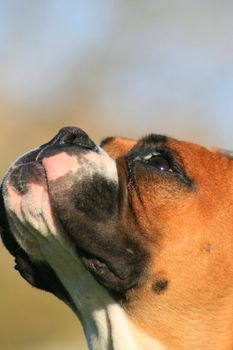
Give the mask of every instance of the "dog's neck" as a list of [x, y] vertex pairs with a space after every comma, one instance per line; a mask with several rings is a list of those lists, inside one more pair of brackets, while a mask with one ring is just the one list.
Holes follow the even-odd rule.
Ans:
[[[48, 240], [41, 239], [40, 250], [44, 258], [54, 270], [71, 297], [75, 312], [81, 321], [83, 326], [89, 349], [90, 350], [151, 350], [182, 349], [192, 348], [199, 349], [196, 339], [183, 339], [178, 347], [175, 345], [168, 345], [168, 348], [155, 339], [162, 338], [163, 330], [157, 326], [157, 330], [153, 336], [149, 336], [138, 329], [130, 319], [125, 311], [109, 294], [107, 290], [98, 283], [95, 280], [78, 259], [76, 255], [67, 250], [55, 239]], [[206, 348], [211, 349], [211, 343], [216, 345], [216, 348], [222, 348], [212, 333], [211, 340], [207, 338]], [[186, 334], [194, 333], [188, 329], [189, 321], [186, 324], [182, 323], [182, 332]], [[203, 339], [203, 330], [200, 330], [199, 335], [200, 344], [205, 344], [205, 334]], [[223, 336], [222, 343], [227, 344]], [[180, 328], [177, 323], [175, 328]], [[158, 311], [161, 317], [161, 310]], [[162, 323], [158, 321], [157, 325]], [[188, 344], [192, 344], [191, 348]]]
[[165, 348], [157, 341], [138, 330], [132, 323], [123, 308], [113, 300], [105, 288], [98, 284], [77, 258], [69, 252], [65, 250], [63, 246], [56, 240], [52, 238], [52, 242], [46, 243], [42, 240], [40, 246], [43, 257], [50, 265], [54, 270], [69, 293], [76, 310], [75, 311], [82, 323], [88, 344], [89, 350], [146, 350], [165, 350]]

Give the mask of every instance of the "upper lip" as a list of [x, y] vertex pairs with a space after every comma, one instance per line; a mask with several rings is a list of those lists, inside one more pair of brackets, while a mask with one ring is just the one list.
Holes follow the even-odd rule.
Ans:
[[31, 151], [25, 154], [16, 160], [16, 161], [13, 166], [13, 167], [17, 167], [16, 166], [25, 164], [30, 163], [36, 161], [37, 158], [39, 153], [40, 153], [42, 149], [41, 148], [37, 148], [37, 149]]
[[27, 193], [28, 188], [27, 187], [29, 180], [34, 179], [38, 180], [40, 176], [42, 176], [47, 185], [48, 191], [49, 193], [49, 187], [46, 170], [42, 162], [43, 158], [43, 154], [45, 150], [49, 148], [48, 145], [45, 145], [35, 149], [25, 154], [18, 158], [15, 162], [9, 169], [5, 177], [2, 182], [3, 183], [8, 178], [11, 184], [19, 193], [23, 194]]

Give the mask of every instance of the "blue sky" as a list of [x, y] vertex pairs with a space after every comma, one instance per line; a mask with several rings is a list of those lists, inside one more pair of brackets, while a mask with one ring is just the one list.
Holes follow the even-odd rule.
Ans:
[[79, 103], [86, 96], [90, 96], [97, 108], [111, 118], [105, 121], [117, 127], [123, 120], [128, 129], [132, 124], [139, 130], [146, 131], [149, 125], [170, 134], [189, 129], [187, 136], [197, 132], [209, 133], [209, 143], [219, 143], [225, 147], [233, 147], [232, 133], [233, 123], [233, 26], [232, 16], [233, 3], [229, 1], [162, 1], [115, 1], [111, 0], [89, 1], [8, 1], [0, 2], [0, 74], [1, 78], [0, 91], [0, 100], [24, 104], [35, 108], [73, 102]]

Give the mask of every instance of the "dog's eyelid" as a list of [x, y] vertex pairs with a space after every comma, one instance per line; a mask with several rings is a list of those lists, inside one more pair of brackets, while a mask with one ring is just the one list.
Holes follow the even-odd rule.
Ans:
[[135, 161], [142, 161], [140, 160], [148, 161], [152, 158], [156, 156], [161, 156], [163, 155], [159, 152], [153, 152], [149, 153], [144, 156], [137, 156], [135, 159]]
[[147, 161], [156, 156], [161, 156], [161, 153], [159, 152], [153, 152], [151, 153], [150, 153], [145, 156], [144, 155], [144, 160], [146, 160]]
[[168, 161], [169, 165], [169, 169], [163, 172], [172, 174], [178, 178], [183, 180], [189, 187], [193, 187], [193, 182], [186, 174], [183, 167], [178, 155], [173, 153], [170, 149], [164, 148], [163, 149], [159, 149], [149, 152], [151, 151], [145, 152], [144, 150], [144, 154], [142, 154], [132, 157], [131, 155], [131, 164], [139, 162], [139, 163], [143, 162], [142, 163], [146, 164], [153, 160], [153, 157], [161, 157]]

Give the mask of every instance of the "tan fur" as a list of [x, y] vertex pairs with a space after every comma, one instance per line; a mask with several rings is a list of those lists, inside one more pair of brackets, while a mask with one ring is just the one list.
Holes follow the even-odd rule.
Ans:
[[[221, 154], [190, 143], [168, 139], [168, 146], [174, 150], [180, 158], [189, 177], [193, 179], [195, 186], [194, 190], [190, 191], [184, 186], [178, 185], [176, 181], [165, 181], [158, 177], [156, 184], [149, 177], [137, 176], [137, 180], [143, 201], [143, 207], [136, 194], [132, 192], [134, 209], [137, 215], [138, 222], [144, 233], [140, 243], [149, 245], [153, 260], [148, 269], [148, 278], [141, 286], [128, 292], [127, 302], [123, 305], [132, 321], [145, 333], [160, 341], [170, 350], [204, 349], [209, 350], [233, 350], [233, 162]], [[135, 145], [136, 141], [121, 139], [114, 139], [105, 146], [108, 153], [120, 163], [122, 155], [126, 153]], [[165, 277], [168, 281], [168, 289], [163, 293], [158, 295], [153, 290], [152, 286], [155, 281]], [[126, 212], [122, 219], [122, 225], [128, 225]]]

